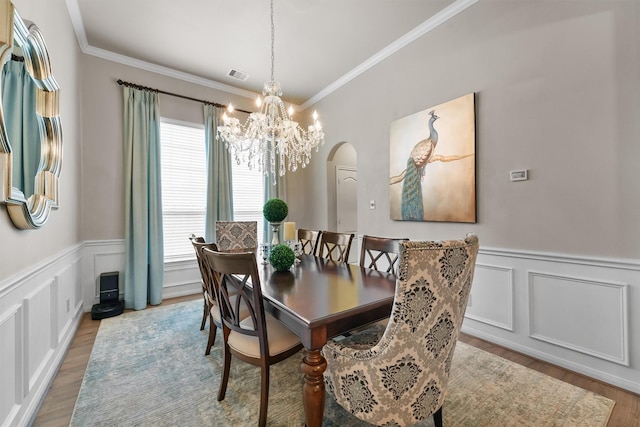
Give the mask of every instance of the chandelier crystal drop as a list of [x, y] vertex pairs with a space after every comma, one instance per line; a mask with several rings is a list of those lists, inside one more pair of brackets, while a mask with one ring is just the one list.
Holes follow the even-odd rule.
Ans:
[[[280, 97], [282, 93], [280, 85], [274, 78], [274, 23], [273, 0], [271, 0], [271, 80], [264, 84], [263, 92], [264, 100], [258, 97], [257, 104], [261, 111], [250, 114], [244, 125], [237, 118], [223, 114], [223, 126], [218, 126], [218, 139], [224, 141], [225, 147], [231, 151], [238, 164], [247, 163], [249, 168], [260, 170], [266, 175], [270, 175], [275, 178], [277, 174], [282, 177], [287, 171], [296, 171], [300, 164], [303, 168], [309, 164], [312, 150], [318, 151], [318, 147], [324, 143], [324, 136], [316, 111], [313, 115], [313, 124], [305, 131], [296, 121], [292, 120], [293, 109], [286, 110], [284, 103]], [[279, 161], [276, 173], [276, 157]], [[233, 111], [231, 105], [228, 111]]]

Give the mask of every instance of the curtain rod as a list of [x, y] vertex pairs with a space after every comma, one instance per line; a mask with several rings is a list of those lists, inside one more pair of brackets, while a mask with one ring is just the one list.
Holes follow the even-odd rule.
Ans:
[[[152, 91], [158, 93], [165, 94], [171, 96], [193, 101], [218, 107], [226, 109], [227, 105], [217, 103], [205, 100], [202, 100], [195, 98], [170, 92], [144, 86], [124, 81], [118, 78], [117, 82], [119, 85], [124, 86], [130, 87], [138, 89]], [[236, 111], [245, 112], [243, 113], [251, 114], [252, 112], [240, 109], [233, 109]]]

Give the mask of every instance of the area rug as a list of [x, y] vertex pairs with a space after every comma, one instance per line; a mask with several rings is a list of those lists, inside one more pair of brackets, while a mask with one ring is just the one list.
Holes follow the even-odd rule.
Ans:
[[[233, 360], [225, 401], [216, 401], [220, 378], [222, 354], [220, 333], [209, 357], [204, 355], [208, 332], [199, 330], [203, 304], [197, 300], [134, 312], [129, 312], [117, 317], [102, 320], [72, 416], [70, 426], [253, 426], [257, 424], [260, 390], [259, 369], [237, 360]], [[443, 409], [443, 420], [446, 427], [469, 426], [605, 426], [614, 404], [611, 400], [459, 342], [454, 357], [448, 394]], [[304, 426], [301, 390], [302, 380], [299, 365], [302, 357], [301, 353], [272, 367], [268, 414], [268, 426]], [[324, 425], [334, 427], [367, 426], [345, 411], [327, 394]], [[430, 418], [418, 425], [422, 427], [434, 426]]]

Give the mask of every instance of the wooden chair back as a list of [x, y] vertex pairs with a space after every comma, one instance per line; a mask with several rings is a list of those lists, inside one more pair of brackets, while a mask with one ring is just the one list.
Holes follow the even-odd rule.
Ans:
[[298, 229], [297, 233], [298, 240], [301, 244], [303, 253], [306, 254], [316, 255], [318, 245], [320, 238], [322, 232], [316, 230]]
[[214, 251], [218, 251], [217, 244], [210, 242], [205, 242], [204, 238], [194, 236], [191, 241], [195, 251], [197, 260], [201, 275], [202, 281], [202, 288], [204, 301], [203, 316], [200, 329], [203, 330], [205, 326], [207, 317], [211, 318], [210, 319], [209, 337], [205, 355], [209, 355], [212, 346], [214, 345], [217, 328], [222, 325], [211, 316], [211, 310], [217, 307], [217, 291], [210, 269], [206, 268], [206, 261], [203, 256], [203, 250], [206, 248]]
[[[268, 355], [268, 343], [266, 337], [265, 317], [259, 276], [254, 252], [244, 252], [224, 253], [204, 249], [203, 253], [207, 260], [217, 287], [218, 304], [220, 308], [221, 320], [224, 327], [241, 334], [259, 338], [261, 354]], [[247, 306], [253, 329], [241, 327], [240, 322], [247, 317], [240, 314], [242, 302]], [[252, 283], [251, 287], [247, 287], [247, 283]]]
[[395, 274], [397, 270], [397, 266], [400, 252], [400, 242], [410, 240], [406, 238], [388, 238], [365, 235], [363, 235], [360, 256], [360, 266], [371, 269]]
[[326, 231], [322, 231], [320, 238], [320, 243], [316, 253], [319, 257], [328, 259], [335, 262], [348, 262], [351, 245], [355, 234], [349, 233], [341, 233]]

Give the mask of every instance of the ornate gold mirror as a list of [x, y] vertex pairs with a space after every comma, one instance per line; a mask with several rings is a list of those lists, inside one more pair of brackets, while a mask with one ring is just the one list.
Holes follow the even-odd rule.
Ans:
[[0, 0], [0, 18], [3, 24], [0, 28], [0, 62], [2, 69], [0, 80], [0, 94], [2, 99], [0, 103], [0, 202], [6, 204], [9, 215], [16, 227], [23, 229], [39, 228], [46, 222], [52, 208], [58, 208], [58, 182], [62, 164], [62, 129], [59, 114], [59, 87], [52, 74], [48, 52], [42, 35], [36, 25], [27, 21], [23, 21], [9, 0]]

